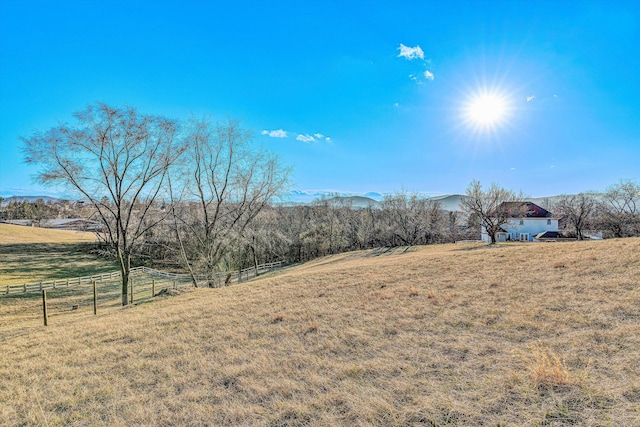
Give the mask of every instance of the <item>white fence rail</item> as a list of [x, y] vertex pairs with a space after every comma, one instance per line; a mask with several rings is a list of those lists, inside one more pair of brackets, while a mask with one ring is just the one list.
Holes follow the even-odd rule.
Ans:
[[[0, 286], [0, 296], [24, 293], [39, 292], [46, 290], [72, 287], [82, 285], [89, 285], [94, 282], [98, 283], [112, 281], [121, 279], [121, 273], [118, 271], [98, 275], [61, 279], [20, 284], [9, 284]], [[282, 262], [278, 261], [244, 269], [237, 271], [233, 271], [217, 273], [213, 278], [231, 283], [249, 279], [255, 277], [260, 274], [282, 266]], [[181, 274], [161, 271], [146, 267], [136, 267], [131, 269], [131, 276], [134, 277], [141, 274], [145, 274], [170, 280], [191, 280], [190, 274]], [[196, 281], [204, 281], [208, 279], [206, 275], [196, 275]]]

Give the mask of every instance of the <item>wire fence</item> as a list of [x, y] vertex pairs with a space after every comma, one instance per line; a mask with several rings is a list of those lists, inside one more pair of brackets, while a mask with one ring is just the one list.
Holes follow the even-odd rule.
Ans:
[[[98, 275], [21, 284], [0, 285], [0, 330], [7, 325], [26, 324], [46, 324], [62, 315], [70, 318], [117, 308], [122, 305], [122, 284], [120, 271]], [[127, 298], [129, 303], [141, 303], [176, 289], [194, 287], [191, 275], [166, 272], [145, 267], [131, 268]], [[211, 277], [199, 275], [195, 276], [197, 286], [220, 285], [227, 285], [248, 280], [258, 275], [282, 266], [282, 262], [275, 262], [237, 271], [220, 273]]]
[[[74, 287], [82, 285], [90, 285], [94, 282], [101, 283], [113, 282], [114, 280], [121, 281], [121, 273], [118, 271], [98, 275], [60, 279], [19, 284], [8, 284], [0, 286], [0, 297], [15, 294], [21, 294], [46, 290]], [[223, 272], [217, 273], [211, 277], [204, 275], [195, 275], [196, 282], [199, 283], [212, 280], [216, 283], [224, 282], [224, 284], [237, 283], [257, 276], [262, 273], [282, 266], [282, 261], [267, 263], [237, 271]], [[192, 276], [188, 274], [173, 273], [157, 270], [143, 266], [130, 269], [130, 277], [134, 278], [138, 276], [146, 275], [163, 279], [173, 280], [177, 282], [186, 282], [193, 283]]]

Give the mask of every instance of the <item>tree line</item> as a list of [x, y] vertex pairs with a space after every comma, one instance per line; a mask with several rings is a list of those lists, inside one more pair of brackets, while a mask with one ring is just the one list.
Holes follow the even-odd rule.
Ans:
[[[152, 262], [185, 267], [193, 274], [212, 273], [208, 281], [210, 286], [222, 285], [218, 272], [255, 267], [262, 263], [277, 261], [292, 263], [302, 262], [323, 256], [347, 251], [380, 247], [421, 245], [450, 242], [453, 237], [452, 230], [457, 230], [456, 215], [442, 210], [437, 202], [404, 194], [389, 195], [378, 206], [354, 207], [349, 199], [337, 198], [325, 198], [308, 205], [291, 206], [280, 204], [267, 203], [248, 223], [239, 224], [235, 230], [227, 224], [216, 231], [216, 235], [207, 246], [203, 227], [205, 223], [194, 219], [200, 206], [193, 202], [177, 204], [175, 209], [181, 211], [178, 218], [188, 218], [201, 228], [200, 232], [190, 233], [183, 229], [185, 225], [172, 219], [165, 221], [145, 238], [138, 254]], [[235, 209], [235, 206], [226, 206], [222, 209]], [[464, 231], [471, 236], [471, 230]]]
[[[41, 183], [75, 190], [91, 210], [93, 218], [103, 223], [103, 243], [118, 262], [122, 275], [122, 304], [126, 305], [132, 260], [137, 263], [161, 263], [188, 271], [197, 287], [203, 275], [207, 286], [220, 286], [225, 280], [219, 273], [272, 261], [301, 262], [317, 257], [346, 251], [387, 246], [407, 246], [440, 243], [479, 238], [481, 224], [494, 230], [499, 224], [490, 222], [496, 206], [504, 202], [523, 198], [495, 184], [486, 190], [476, 181], [470, 184], [460, 212], [445, 212], [438, 202], [412, 194], [400, 193], [386, 196], [379, 205], [356, 208], [343, 198], [326, 198], [309, 205], [291, 206], [272, 203], [288, 189], [290, 169], [274, 154], [255, 145], [249, 132], [235, 120], [213, 123], [205, 119], [178, 120], [143, 114], [132, 108], [115, 108], [99, 102], [74, 115], [75, 125], [64, 123], [22, 139], [26, 161], [41, 166], [37, 178]], [[640, 235], [640, 185], [632, 181], [622, 181], [600, 195], [585, 194], [561, 197], [555, 206], [581, 238], [586, 226], [599, 226], [615, 237]]]
[[8, 200], [0, 197], [0, 220], [30, 220], [37, 224], [44, 220], [50, 219], [87, 217], [92, 214], [92, 209], [83, 203], [75, 202], [67, 200], [61, 200], [54, 202], [49, 202], [42, 199], [37, 199], [32, 201], [22, 200]]

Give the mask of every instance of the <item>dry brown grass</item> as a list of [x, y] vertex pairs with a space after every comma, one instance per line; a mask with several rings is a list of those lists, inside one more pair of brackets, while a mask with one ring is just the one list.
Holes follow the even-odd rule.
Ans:
[[22, 226], [0, 223], [0, 245], [11, 244], [46, 243], [66, 243], [93, 242], [97, 241], [95, 233], [66, 230], [60, 230]]
[[530, 347], [532, 353], [527, 359], [533, 383], [540, 387], [562, 387], [567, 386], [582, 385], [587, 376], [588, 370], [588, 366], [579, 374], [571, 373], [566, 363], [565, 359], [560, 357], [553, 350], [545, 349], [541, 344], [537, 344]]
[[93, 317], [69, 318], [61, 316], [49, 327], [27, 327], [22, 334], [0, 334], [0, 418], [6, 425], [381, 425], [457, 425], [640, 426], [640, 238], [594, 242], [420, 247], [407, 251], [372, 251], [344, 254], [315, 261], [239, 285], [214, 290], [202, 289]]

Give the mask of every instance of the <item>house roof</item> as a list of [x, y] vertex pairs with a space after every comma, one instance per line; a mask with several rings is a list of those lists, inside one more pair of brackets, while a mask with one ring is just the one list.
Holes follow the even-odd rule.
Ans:
[[566, 240], [564, 241], [573, 240], [578, 240], [574, 237], [569, 237], [563, 233], [559, 231], [546, 231], [536, 235], [535, 238], [536, 239], [544, 241], [545, 240], [560, 240], [558, 241]]
[[535, 236], [535, 238], [540, 239], [553, 239], [562, 238], [563, 236], [561, 232], [557, 231], [546, 231], [540, 233]]
[[553, 217], [552, 213], [532, 202], [503, 202], [496, 210], [513, 218], [548, 218]]

